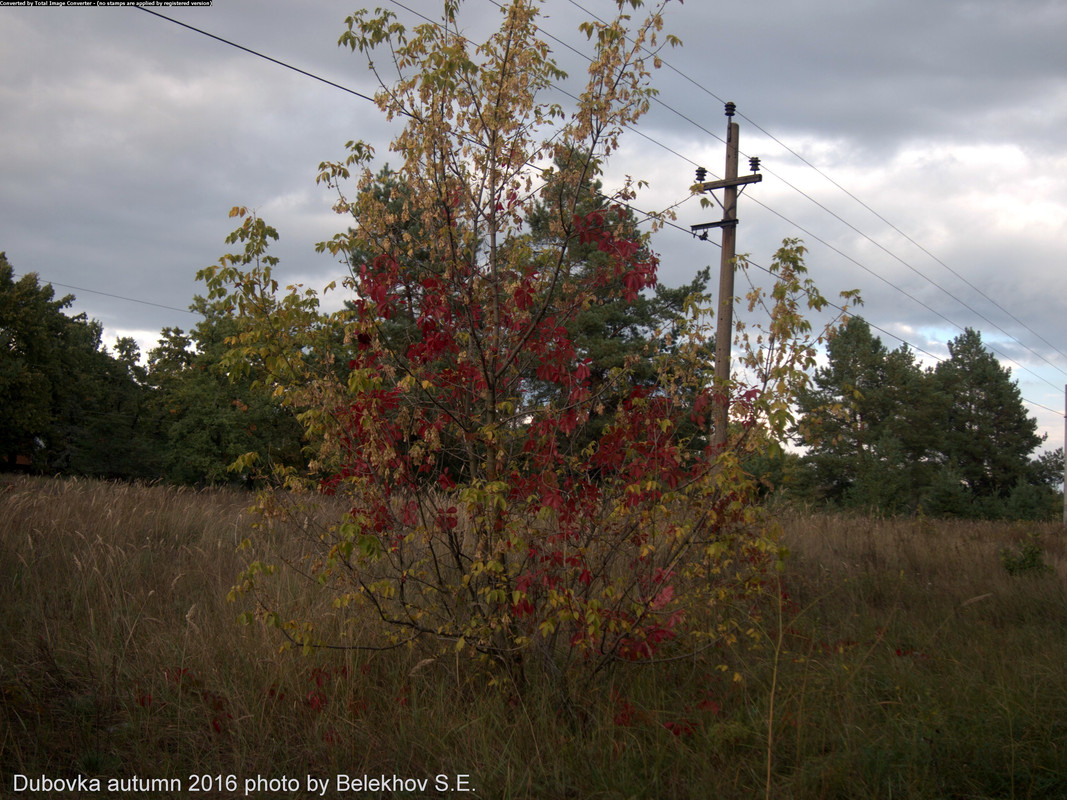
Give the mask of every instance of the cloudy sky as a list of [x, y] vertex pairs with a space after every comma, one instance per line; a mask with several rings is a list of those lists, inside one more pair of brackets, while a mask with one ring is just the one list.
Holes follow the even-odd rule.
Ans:
[[[1051, 447], [1061, 445], [1067, 361], [1067, 58], [1067, 5], [1059, 0], [755, 0], [733, 4], [690, 0], [667, 7], [665, 28], [685, 41], [655, 78], [661, 101], [625, 141], [608, 174], [608, 185], [628, 174], [650, 182], [635, 204], [651, 211], [685, 199], [695, 163], [723, 173], [724, 99], [738, 106], [742, 153], [761, 156], [765, 179], [745, 191], [740, 204], [739, 249], [766, 266], [784, 236], [804, 239], [810, 272], [826, 295], [858, 287], [867, 302], [862, 312], [891, 348], [907, 340], [932, 365], [965, 326], [975, 327], [1014, 374]], [[382, 163], [388, 160], [389, 128], [373, 104], [137, 8], [3, 8], [0, 12], [0, 243], [17, 273], [36, 272], [105, 326], [105, 340], [132, 334], [148, 349], [163, 326], [192, 327], [196, 272], [225, 253], [231, 206], [246, 204], [279, 229], [283, 278], [320, 286], [338, 275], [338, 265], [312, 247], [343, 227], [327, 191], [313, 183], [319, 161], [338, 158], [350, 138], [374, 142]], [[325, 0], [216, 0], [210, 8], [154, 8], [165, 15], [368, 95], [375, 89], [361, 57], [335, 45], [353, 5]], [[655, 235], [663, 282], [676, 286], [719, 258], [718, 248], [689, 236], [688, 227], [716, 217], [692, 199], [678, 207], [678, 226]], [[576, 90], [586, 65], [568, 46], [589, 51], [576, 25], [590, 13], [610, 14], [611, 0], [545, 0], [541, 24]], [[484, 34], [499, 13], [489, 0], [465, 0], [459, 21], [473, 38]], [[441, 0], [376, 0], [411, 24], [439, 13]]]

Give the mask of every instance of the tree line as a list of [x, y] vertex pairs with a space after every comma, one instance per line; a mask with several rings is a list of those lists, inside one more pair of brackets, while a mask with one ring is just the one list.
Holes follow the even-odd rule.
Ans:
[[[270, 472], [272, 466], [306, 469], [309, 459], [303, 449], [302, 426], [280, 400], [279, 383], [268, 374], [271, 369], [237, 368], [224, 360], [239, 329], [239, 311], [221, 300], [196, 296], [189, 309], [202, 317], [189, 331], [164, 327], [157, 345], [142, 359], [138, 344], [130, 337], [119, 338], [110, 350], [103, 345], [101, 323], [65, 313], [75, 297], [56, 298], [52, 287], [30, 272], [15, 282], [13, 268], [0, 253], [0, 430], [0, 459], [5, 468], [121, 479], [157, 480], [190, 485], [249, 482], [250, 469], [234, 471], [233, 464], [251, 452], [258, 472]], [[631, 366], [630, 382], [652, 385], [656, 354], [672, 350], [655, 342], [683, 319], [686, 304], [705, 292], [710, 273], [706, 268], [683, 287], [656, 286], [627, 300], [605, 295], [577, 312], [566, 326], [576, 362], [588, 362], [590, 382], [599, 401], [596, 421], [579, 431], [570, 447], [585, 448], [621, 402], [623, 390], [608, 379], [611, 371]], [[403, 354], [421, 335], [415, 314], [398, 313], [383, 321], [384, 337], [392, 350]], [[385, 166], [368, 194], [392, 209], [398, 207], [410, 190]], [[535, 242], [548, 242], [552, 216], [568, 200], [561, 195], [534, 208], [527, 225]], [[602, 213], [607, 207], [599, 181], [589, 177], [572, 203], [581, 214]], [[526, 377], [526, 391], [532, 403], [548, 404], [559, 389], [534, 370]], [[592, 273], [604, 258], [591, 241], [572, 248], [575, 273]], [[434, 267], [415, 259], [408, 267], [409, 292], [421, 293], [420, 276]], [[352, 271], [374, 258], [372, 254], [359, 248], [345, 255]], [[344, 331], [334, 331], [335, 347], [322, 358], [335, 361], [344, 346]], [[422, 240], [426, 234], [409, 226], [392, 234]], [[622, 228], [636, 233], [637, 222], [629, 211]]]
[[[66, 313], [74, 297], [58, 297], [31, 272], [15, 281], [12, 267], [0, 253], [0, 457], [5, 468], [195, 485], [248, 482], [248, 475], [229, 468], [243, 455], [254, 452], [260, 465], [307, 467], [300, 424], [273, 394], [275, 388], [252, 371], [239, 375], [222, 362], [238, 325], [225, 304], [198, 296], [190, 308], [202, 317], [189, 331], [168, 327], [144, 360], [133, 338], [119, 338], [110, 350], [103, 345], [101, 323]], [[978, 331], [968, 329], [949, 344], [950, 357], [933, 368], [923, 368], [906, 346], [890, 351], [860, 317], [847, 319], [827, 347], [827, 363], [815, 371], [811, 386], [801, 394], [792, 435], [798, 452], [747, 464], [768, 486], [790, 497], [820, 506], [891, 514], [1032, 519], [1059, 515], [1064, 450], [1033, 454], [1043, 440], [1022, 402], [1018, 386], [985, 346]], [[606, 301], [588, 306], [568, 325], [578, 361], [586, 361], [603, 398], [605, 419], [618, 401], [606, 390], [607, 374], [624, 363], [636, 364], [635, 379], [652, 372], [650, 343], [683, 317], [686, 300], [705, 291], [709, 274], [702, 270], [689, 285], [641, 294], [635, 302]], [[389, 203], [403, 190], [387, 168], [380, 173], [375, 191]], [[408, 346], [414, 321], [395, 318], [390, 324], [396, 347]], [[545, 233], [551, 209], [543, 207], [530, 217], [534, 237]], [[582, 202], [587, 213], [603, 206], [591, 181]], [[531, 374], [528, 392], [535, 397], [549, 390]], [[593, 263], [596, 249], [586, 246], [575, 257]], [[581, 434], [591, 441], [597, 429], [596, 423]]]
[[1063, 477], [1063, 449], [1032, 456], [1044, 439], [1037, 432], [1037, 421], [1026, 412], [1017, 383], [984, 345], [979, 332], [968, 328], [948, 344], [950, 357], [931, 368], [923, 368], [906, 345], [890, 351], [861, 318], [853, 317], [838, 329], [828, 346], [828, 363], [815, 372], [811, 387], [800, 395], [795, 437], [804, 454], [798, 458], [792, 481], [793, 494], [822, 504], [894, 514], [919, 512], [935, 516], [1032, 519], [1058, 514], [1060, 498], [1055, 489]]
[[219, 365], [226, 337], [234, 332], [234, 321], [213, 304], [198, 296], [191, 308], [203, 317], [190, 331], [164, 327], [158, 343], [143, 360], [138, 344], [130, 337], [119, 338], [110, 350], [102, 344], [102, 324], [83, 315], [66, 313], [75, 297], [56, 297], [52, 285], [41, 285], [34, 272], [15, 279], [12, 265], [0, 253], [0, 457], [6, 469], [23, 468], [42, 473], [80, 475], [114, 479], [159, 480], [182, 484], [241, 482], [242, 478], [226, 468], [243, 453], [256, 450], [266, 459], [295, 463], [301, 458], [300, 425], [249, 378], [235, 381]]

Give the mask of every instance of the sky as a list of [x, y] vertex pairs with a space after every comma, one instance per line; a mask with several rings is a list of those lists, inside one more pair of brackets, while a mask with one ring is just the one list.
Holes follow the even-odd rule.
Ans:
[[[633, 204], [650, 212], [678, 203], [676, 225], [653, 235], [663, 284], [679, 286], [705, 265], [718, 270], [719, 248], [691, 236], [688, 227], [718, 218], [688, 195], [698, 163], [717, 176], [724, 172], [725, 100], [737, 105], [743, 173], [749, 156], [760, 156], [764, 180], [746, 188], [739, 202], [738, 250], [767, 266], [784, 237], [803, 239], [809, 273], [827, 297], [858, 288], [866, 301], [860, 312], [890, 349], [907, 342], [927, 366], [948, 355], [947, 342], [974, 327], [1014, 377], [1050, 448], [1062, 445], [1067, 356], [1067, 89], [1067, 5], [1058, 0], [752, 0], [740, 3], [668, 2], [664, 30], [683, 39], [654, 78], [659, 98], [607, 166], [606, 192], [630, 176], [649, 182]], [[147, 352], [165, 326], [190, 329], [198, 318], [187, 307], [203, 288], [194, 275], [229, 251], [230, 207], [246, 205], [278, 229], [281, 279], [319, 288], [342, 274], [339, 264], [313, 247], [348, 225], [331, 210], [335, 197], [314, 181], [319, 162], [342, 158], [346, 141], [359, 138], [375, 145], [379, 165], [388, 162], [392, 128], [374, 104], [138, 8], [2, 7], [0, 11], [0, 245], [17, 274], [34, 272], [104, 326], [105, 344], [132, 335]], [[215, 0], [211, 7], [156, 7], [152, 10], [366, 95], [377, 88], [362, 56], [335, 45], [356, 5], [325, 0]], [[586, 66], [575, 50], [590, 52], [578, 23], [615, 8], [610, 0], [545, 0], [539, 24], [569, 78], [563, 88], [578, 91]], [[472, 39], [485, 38], [500, 14], [490, 0], [464, 0], [459, 24]], [[441, 0], [376, 0], [409, 25], [440, 16]]]

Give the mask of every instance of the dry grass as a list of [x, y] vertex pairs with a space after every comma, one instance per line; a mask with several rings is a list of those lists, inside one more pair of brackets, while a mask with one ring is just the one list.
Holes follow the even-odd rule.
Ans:
[[[0, 795], [12, 791], [14, 776], [178, 777], [186, 791], [136, 796], [187, 797], [192, 774], [235, 775], [242, 796], [244, 779], [367, 774], [427, 778], [432, 793], [435, 776], [467, 774], [479, 797], [864, 798], [1067, 798], [1067, 538], [1062, 527], [795, 514], [784, 521], [790, 556], [777, 594], [754, 620], [751, 640], [664, 665], [617, 671], [580, 700], [580, 718], [561, 713], [551, 693], [516, 694], [490, 683], [469, 662], [408, 650], [371, 653], [324, 651], [309, 656], [279, 651], [280, 639], [269, 630], [235, 624], [242, 609], [224, 598], [243, 565], [234, 547], [248, 524], [248, 495], [78, 481], [4, 478], [0, 488]], [[1050, 572], [1009, 576], [1000, 558], [1003, 547], [1017, 547], [1036, 531]], [[284, 585], [294, 602], [328, 613], [328, 600], [297, 581]], [[306, 527], [298, 520], [274, 533], [279, 549], [297, 547]], [[257, 795], [302, 797], [304, 791]]]
[[[811, 757], [797, 759], [795, 772], [808, 792], [817, 786], [819, 796], [1026, 797], [1067, 797], [1067, 717], [1067, 683], [1063, 665], [1067, 649], [1067, 540], [1063, 526], [960, 521], [880, 520], [863, 517], [804, 515], [786, 521], [786, 544], [795, 551], [786, 580], [798, 616], [792, 650], [807, 654], [785, 683], [785, 692], [811, 716], [797, 738], [816, 736], [825, 755], [813, 771]], [[1051, 571], [1013, 577], [1004, 567], [1000, 551], [1016, 548], [1032, 534], [1037, 534]], [[795, 693], [812, 679], [820, 689], [818, 706]]]

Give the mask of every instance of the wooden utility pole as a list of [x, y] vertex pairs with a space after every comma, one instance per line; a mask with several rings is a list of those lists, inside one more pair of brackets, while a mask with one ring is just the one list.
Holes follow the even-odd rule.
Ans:
[[724, 215], [722, 221], [692, 226], [694, 232], [716, 227], [722, 228], [722, 242], [714, 377], [717, 390], [716, 402], [713, 411], [713, 444], [720, 448], [725, 448], [729, 415], [729, 383], [731, 371], [731, 350], [733, 331], [734, 276], [736, 256], [736, 239], [738, 186], [762, 181], [762, 175], [758, 173], [759, 159], [753, 158], [750, 163], [753, 174], [738, 179], [739, 126], [733, 119], [736, 107], [729, 101], [724, 108], [728, 123], [725, 179], [705, 183], [706, 170], [699, 168], [696, 173], [701, 192], [724, 189], [722, 205]]
[[1064, 496], [1063, 523], [1067, 526], [1067, 385], [1065, 385], [1065, 411], [1064, 434], [1064, 486], [1063, 490]]

